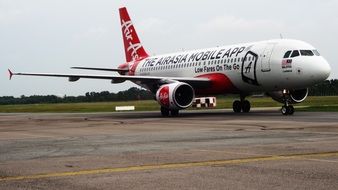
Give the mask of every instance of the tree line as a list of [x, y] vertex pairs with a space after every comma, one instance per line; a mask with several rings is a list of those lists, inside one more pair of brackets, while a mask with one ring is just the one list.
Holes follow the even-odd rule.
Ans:
[[338, 79], [330, 79], [332, 80], [327, 80], [315, 85], [310, 88], [309, 89], [309, 95], [312, 96], [337, 96], [338, 94]]
[[141, 89], [134, 87], [130, 88], [130, 89], [116, 93], [112, 93], [107, 91], [97, 92], [88, 92], [84, 95], [78, 96], [65, 96], [61, 97], [53, 95], [47, 95], [43, 96], [41, 95], [25, 96], [23, 95], [19, 97], [7, 96], [0, 97], [0, 105], [21, 104], [26, 104], [49, 103], [69, 103], [92, 102], [98, 102], [119, 101], [142, 100], [146, 100], [153, 99], [153, 94], [147, 90]]
[[[21, 97], [6, 96], [0, 97], [0, 105], [21, 104], [26, 104], [49, 103], [69, 103], [92, 102], [99, 102], [120, 101], [143, 100], [149, 100], [154, 98], [154, 95], [150, 92], [146, 90], [134, 87], [130, 88], [130, 89], [116, 93], [112, 93], [107, 91], [97, 92], [88, 92], [84, 95], [78, 96], [67, 96], [61, 97], [53, 95], [46, 95], [44, 96], [40, 95], [26, 96], [22, 95]], [[309, 96], [338, 96], [338, 79], [333, 79], [331, 80], [327, 80], [323, 82], [313, 86], [309, 90]]]

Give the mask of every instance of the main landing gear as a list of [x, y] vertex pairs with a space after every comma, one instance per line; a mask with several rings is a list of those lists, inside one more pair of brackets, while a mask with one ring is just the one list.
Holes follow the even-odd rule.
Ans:
[[171, 110], [167, 108], [163, 107], [161, 107], [161, 115], [164, 117], [168, 117], [171, 113], [171, 116], [176, 117], [179, 115], [179, 110]]
[[247, 100], [245, 100], [245, 96], [241, 96], [241, 100], [237, 100], [233, 102], [233, 110], [235, 113], [239, 113], [241, 112], [246, 113], [250, 112], [251, 106], [249, 101]]

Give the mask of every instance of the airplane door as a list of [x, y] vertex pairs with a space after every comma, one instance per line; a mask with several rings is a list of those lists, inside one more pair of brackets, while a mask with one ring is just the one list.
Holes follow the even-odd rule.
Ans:
[[268, 43], [270, 44], [267, 44], [262, 54], [261, 55], [261, 71], [263, 72], [267, 72], [271, 71], [270, 64], [271, 56], [273, 51], [276, 44], [272, 43]]

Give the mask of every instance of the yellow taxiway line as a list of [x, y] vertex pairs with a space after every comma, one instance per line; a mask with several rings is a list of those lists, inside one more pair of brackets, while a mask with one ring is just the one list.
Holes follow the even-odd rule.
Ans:
[[338, 151], [334, 152], [309, 153], [300, 154], [268, 156], [256, 157], [243, 158], [226, 160], [202, 161], [195, 162], [175, 163], [168, 163], [153, 165], [149, 165], [133, 166], [117, 168], [107, 168], [87, 170], [68, 172], [49, 173], [41, 174], [34, 174], [30, 175], [16, 176], [0, 177], [0, 182], [12, 181], [19, 180], [30, 180], [46, 178], [75, 176], [84, 175], [104, 174], [111, 173], [127, 172], [136, 171], [152, 170], [165, 169], [176, 169], [196, 167], [211, 166], [220, 165], [239, 164], [255, 162], [266, 161], [290, 160], [299, 159], [307, 159], [325, 157], [338, 156]]

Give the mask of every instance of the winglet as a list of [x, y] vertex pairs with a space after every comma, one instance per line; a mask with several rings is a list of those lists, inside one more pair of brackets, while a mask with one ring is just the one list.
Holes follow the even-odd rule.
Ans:
[[9, 76], [9, 80], [11, 80], [13, 75], [12, 71], [9, 69], [8, 68]]

